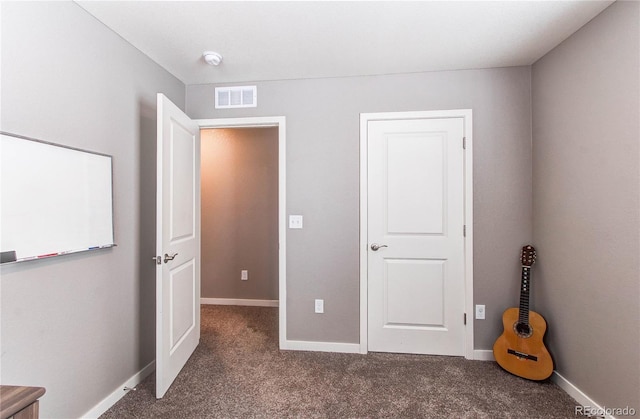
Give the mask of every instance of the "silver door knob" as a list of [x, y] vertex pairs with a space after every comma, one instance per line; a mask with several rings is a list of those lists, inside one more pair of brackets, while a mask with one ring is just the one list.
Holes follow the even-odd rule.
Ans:
[[375, 243], [370, 246], [373, 251], [376, 251], [380, 249], [381, 248], [385, 247], [385, 248], [389, 246], [385, 245], [379, 245]]
[[164, 255], [164, 263], [167, 263], [169, 261], [174, 260], [174, 259], [178, 254], [179, 253], [175, 253], [172, 255], [168, 255], [166, 252]]

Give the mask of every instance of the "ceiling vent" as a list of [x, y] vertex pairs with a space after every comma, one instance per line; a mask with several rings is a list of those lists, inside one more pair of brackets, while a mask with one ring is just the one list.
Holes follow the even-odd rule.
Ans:
[[215, 108], [219, 109], [253, 107], [257, 106], [257, 86], [235, 86], [233, 87], [219, 87], [215, 88]]

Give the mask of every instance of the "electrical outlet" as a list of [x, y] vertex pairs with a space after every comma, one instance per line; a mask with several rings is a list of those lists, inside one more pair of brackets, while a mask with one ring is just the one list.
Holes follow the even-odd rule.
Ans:
[[316, 299], [315, 302], [315, 313], [324, 313], [324, 300], [322, 299]]
[[241, 280], [248, 280], [248, 270], [241, 270]]
[[301, 215], [290, 215], [289, 218], [289, 228], [292, 229], [302, 229], [303, 227], [303, 216]]
[[475, 314], [475, 318], [478, 319], [485, 319], [485, 305], [476, 305], [475, 308], [476, 313]]

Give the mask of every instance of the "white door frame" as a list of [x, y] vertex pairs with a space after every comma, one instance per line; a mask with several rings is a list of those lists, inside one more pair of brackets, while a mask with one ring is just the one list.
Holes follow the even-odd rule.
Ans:
[[464, 223], [466, 230], [464, 247], [465, 293], [465, 309], [466, 315], [465, 340], [465, 358], [474, 360], [473, 305], [473, 196], [472, 109], [460, 109], [456, 110], [403, 112], [365, 113], [360, 114], [360, 259], [360, 353], [364, 354], [368, 352], [368, 208], [368, 157], [367, 153], [368, 121], [383, 120], [420, 119], [431, 118], [464, 118], [464, 133], [466, 146], [464, 156]]
[[286, 118], [283, 116], [275, 116], [273, 117], [249, 117], [235, 118], [205, 119], [193, 120], [199, 125], [201, 130], [209, 128], [243, 128], [278, 127], [278, 192], [279, 198], [278, 207], [279, 255], [279, 347], [283, 348], [286, 341]]

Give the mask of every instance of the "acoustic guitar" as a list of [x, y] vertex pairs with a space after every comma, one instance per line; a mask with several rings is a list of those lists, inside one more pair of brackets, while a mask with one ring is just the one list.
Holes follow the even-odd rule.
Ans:
[[531, 275], [531, 268], [536, 259], [535, 249], [530, 244], [522, 248], [521, 258], [522, 268], [520, 298], [519, 308], [509, 308], [503, 314], [503, 324], [504, 330], [502, 334], [496, 341], [493, 347], [494, 356], [498, 364], [507, 371], [515, 375], [531, 380], [545, 380], [553, 373], [553, 361], [543, 342], [543, 338], [547, 327], [546, 322], [541, 315], [529, 309], [529, 298]]

